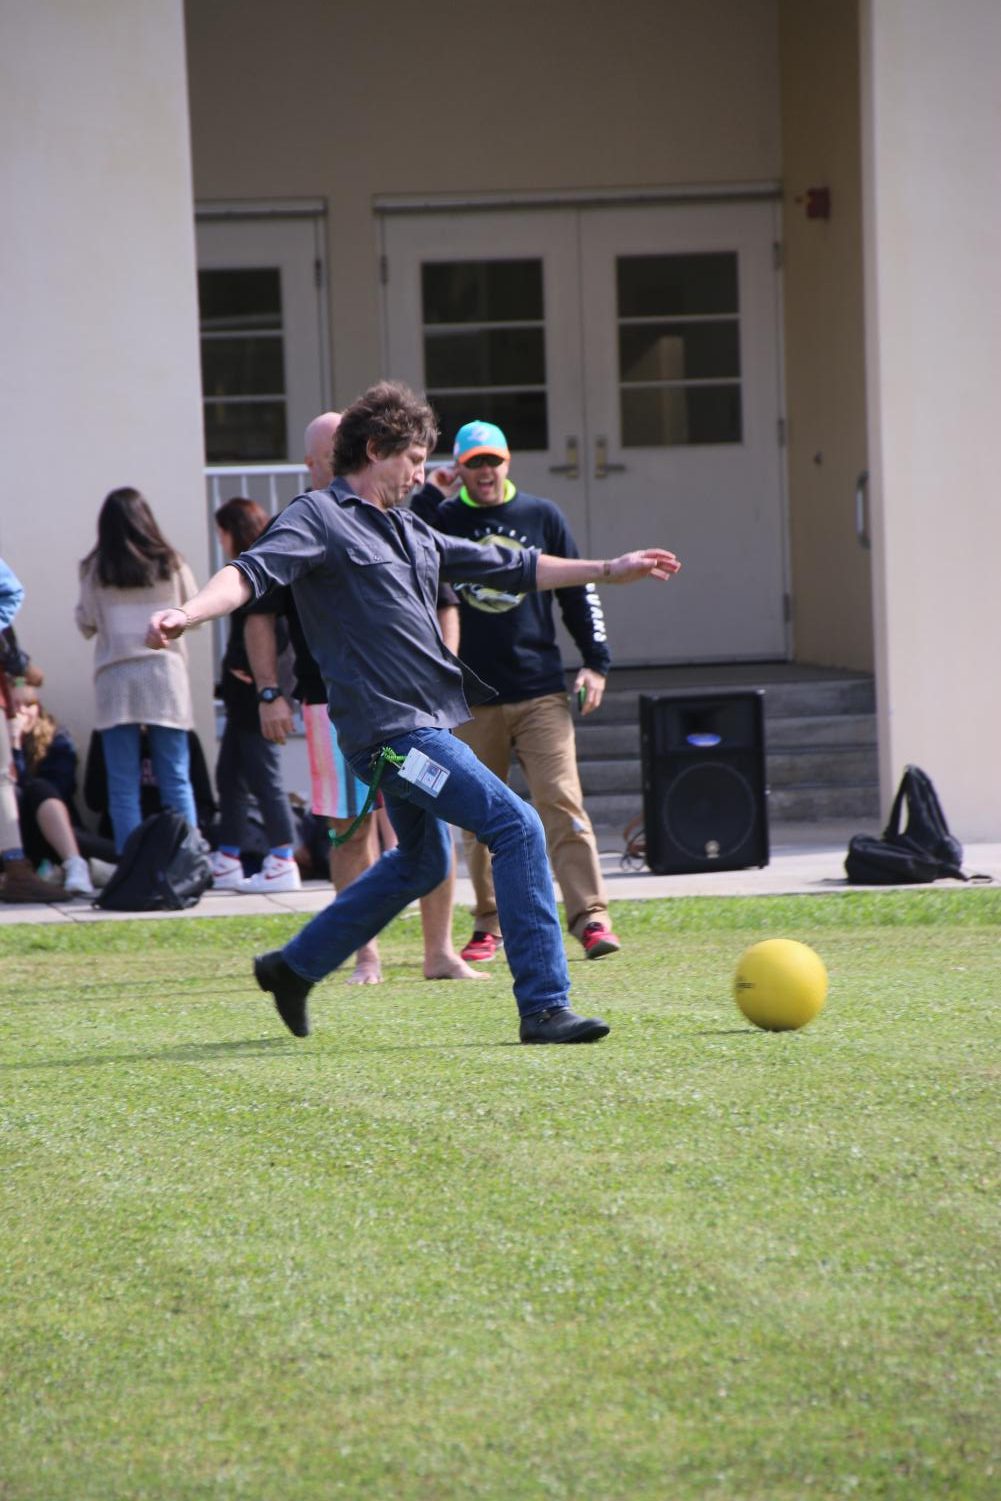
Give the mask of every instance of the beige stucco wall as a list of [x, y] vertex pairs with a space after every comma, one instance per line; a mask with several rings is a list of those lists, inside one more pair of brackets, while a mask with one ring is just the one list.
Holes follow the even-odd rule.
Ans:
[[[783, 151], [785, 344], [790, 534], [794, 653], [799, 660], [869, 670], [873, 665], [870, 555], [857, 541], [854, 497], [857, 477], [867, 464], [857, 6], [853, 0], [780, 0], [780, 61]], [[829, 220], [807, 219], [803, 197], [814, 186], [830, 190], [832, 210]]]
[[187, 15], [195, 187], [199, 199], [324, 198], [330, 209], [330, 297], [335, 401], [342, 404], [380, 374], [379, 307], [373, 195], [549, 190], [774, 180], [779, 170], [776, 0], [637, 0], [581, 5], [578, 0], [511, 0], [503, 5], [429, 0], [418, 7], [393, 0], [379, 8], [306, 0], [289, 10], [266, 0], [216, 0], [210, 5], [188, 2]]
[[905, 761], [918, 762], [936, 781], [949, 819], [961, 838], [1001, 838], [1001, 811], [998, 572], [1001, 543], [997, 435], [1001, 366], [1001, 201], [994, 190], [1001, 153], [1001, 94], [998, 87], [1001, 9], [994, 0], [865, 0], [862, 9], [862, 95], [870, 446], [873, 510], [877, 689], [882, 790], [887, 799]]
[[[6, 0], [2, 24], [10, 45], [0, 45], [0, 200], [4, 205], [0, 321], [5, 347], [0, 369], [0, 410], [5, 482], [0, 511], [0, 550], [27, 587], [27, 599], [17, 623], [22, 639], [47, 674], [46, 701], [82, 740], [93, 718], [92, 649], [75, 630], [76, 562], [92, 546], [99, 503], [110, 488], [131, 483], [146, 492], [167, 533], [203, 579], [207, 568], [195, 280], [182, 18], [179, 0], [109, 0], [83, 7], [77, 0]], [[210, 690], [207, 642], [193, 647], [193, 673], [202, 734], [210, 734]]]

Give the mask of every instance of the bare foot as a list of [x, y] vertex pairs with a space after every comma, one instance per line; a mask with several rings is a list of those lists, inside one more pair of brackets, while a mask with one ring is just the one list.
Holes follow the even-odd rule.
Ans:
[[374, 985], [382, 982], [381, 965], [378, 950], [372, 945], [359, 950], [356, 955], [356, 963], [353, 973], [348, 978], [346, 983], [358, 985]]
[[458, 954], [454, 952], [436, 956], [432, 959], [426, 957], [424, 963], [424, 978], [428, 980], [479, 980], [491, 978], [488, 973], [471, 968]]

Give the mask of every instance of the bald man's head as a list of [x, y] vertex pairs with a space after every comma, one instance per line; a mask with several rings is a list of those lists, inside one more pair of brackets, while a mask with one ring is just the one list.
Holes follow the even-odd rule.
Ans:
[[334, 435], [341, 419], [340, 413], [330, 411], [322, 414], [311, 421], [305, 431], [304, 439], [305, 449], [304, 462], [309, 472], [313, 488], [324, 489], [328, 487], [333, 477], [333, 447]]

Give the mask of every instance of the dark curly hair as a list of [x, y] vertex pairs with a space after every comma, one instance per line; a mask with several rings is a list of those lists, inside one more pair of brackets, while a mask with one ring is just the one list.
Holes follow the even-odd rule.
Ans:
[[425, 446], [429, 455], [434, 449], [438, 432], [436, 416], [426, 400], [402, 383], [383, 381], [371, 387], [344, 410], [334, 438], [334, 473], [339, 476], [356, 473], [369, 463], [368, 444], [372, 443], [378, 457], [387, 457], [404, 451], [413, 444]]
[[109, 493], [103, 502], [98, 519], [98, 541], [81, 563], [81, 574], [94, 565], [101, 586], [123, 588], [148, 588], [157, 580], [166, 580], [180, 567], [181, 559], [162, 534], [147, 500], [137, 489], [124, 486]]

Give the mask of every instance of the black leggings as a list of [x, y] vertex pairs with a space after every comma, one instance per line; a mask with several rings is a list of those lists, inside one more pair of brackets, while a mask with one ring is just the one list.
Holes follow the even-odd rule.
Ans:
[[258, 729], [242, 730], [228, 718], [221, 738], [216, 769], [216, 779], [220, 808], [218, 839], [220, 845], [243, 849], [248, 835], [248, 810], [249, 794], [255, 798], [264, 824], [269, 847], [295, 845], [295, 826], [290, 804], [283, 784], [280, 746], [266, 740]]

